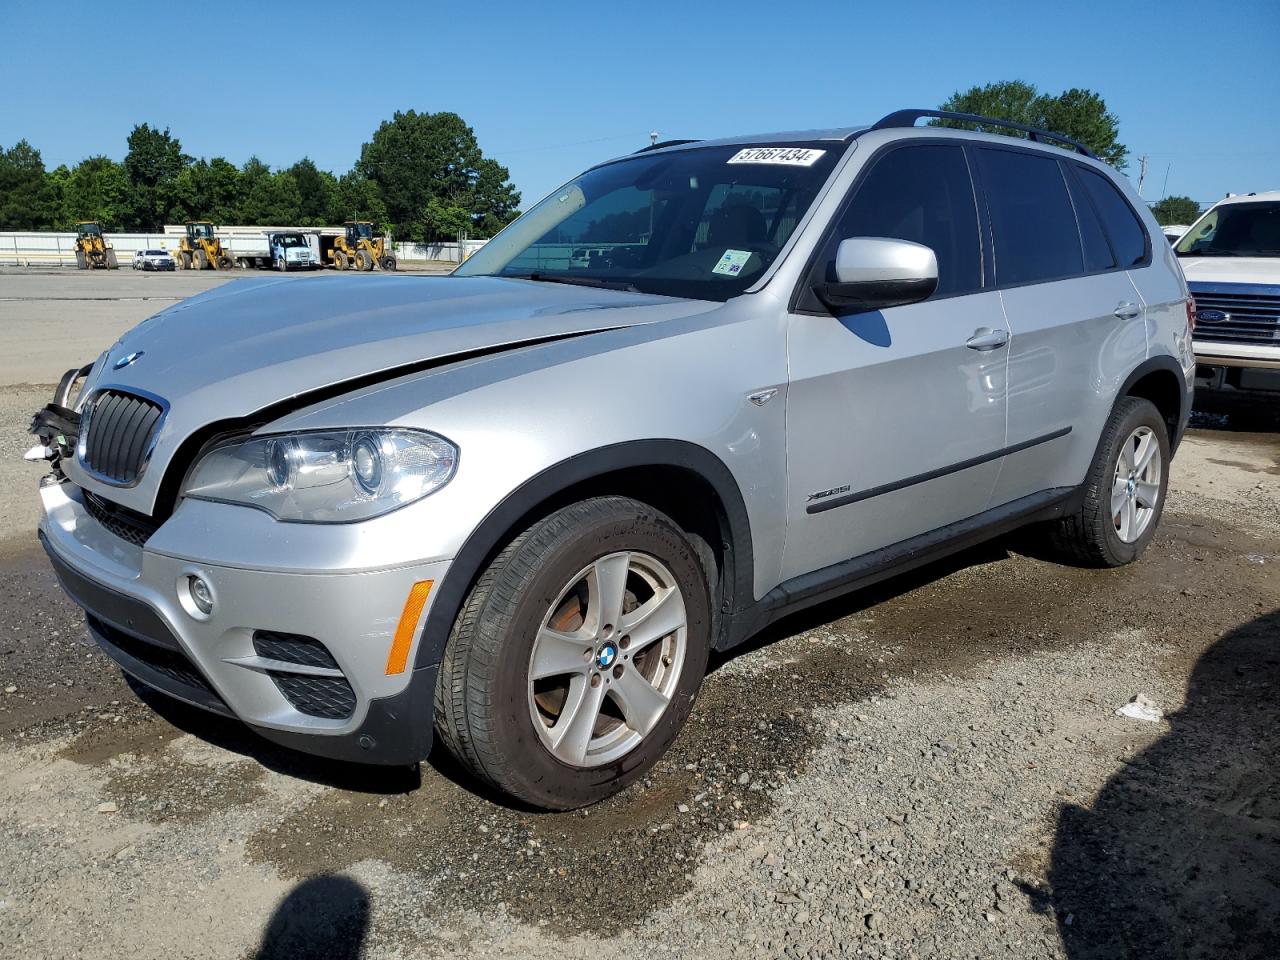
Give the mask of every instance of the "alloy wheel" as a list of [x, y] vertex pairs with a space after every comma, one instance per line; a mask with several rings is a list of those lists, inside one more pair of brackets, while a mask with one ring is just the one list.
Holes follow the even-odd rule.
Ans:
[[633, 750], [660, 721], [678, 686], [687, 648], [687, 622], [684, 598], [674, 574], [658, 559], [640, 552], [616, 552], [600, 558], [577, 573], [556, 598], [542, 622], [532, 648], [528, 674], [529, 709], [534, 726], [544, 746], [560, 761], [575, 767], [595, 767], [611, 762]]
[[1162, 475], [1162, 460], [1159, 441], [1150, 427], [1140, 426], [1132, 432], [1121, 447], [1116, 465], [1111, 496], [1111, 516], [1116, 533], [1123, 543], [1135, 543], [1147, 529], [1155, 515], [1159, 500]]

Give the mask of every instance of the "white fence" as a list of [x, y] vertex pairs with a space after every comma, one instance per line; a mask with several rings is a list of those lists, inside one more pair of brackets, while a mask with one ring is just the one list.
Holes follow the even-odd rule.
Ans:
[[[0, 266], [75, 266], [75, 232], [0, 232]], [[176, 250], [184, 234], [183, 227], [166, 225], [165, 233], [131, 234], [108, 233], [105, 240], [113, 246], [120, 265], [127, 267], [136, 251], [146, 249]], [[460, 263], [485, 244], [486, 240], [467, 240], [460, 244], [456, 242], [422, 244], [403, 242], [393, 244], [395, 256], [401, 260], [436, 260]], [[341, 233], [341, 228], [259, 228], [239, 226], [214, 230], [226, 248], [237, 254], [265, 253], [267, 231], [293, 229], [305, 234], [321, 232], [327, 234]]]
[[[27, 232], [0, 232], [0, 265], [37, 266], [75, 266], [75, 233]], [[114, 248], [118, 261], [127, 267], [136, 251], [146, 249], [175, 249], [179, 243], [180, 235], [157, 234], [111, 234], [105, 239]]]
[[468, 240], [460, 242], [420, 243], [400, 242], [394, 243], [394, 253], [398, 260], [433, 260], [459, 263], [466, 259], [487, 242], [486, 240]]

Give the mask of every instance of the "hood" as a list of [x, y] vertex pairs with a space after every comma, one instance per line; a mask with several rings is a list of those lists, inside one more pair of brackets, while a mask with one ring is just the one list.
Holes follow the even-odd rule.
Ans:
[[[205, 421], [247, 415], [268, 405], [335, 384], [457, 354], [683, 316], [708, 306], [699, 302], [557, 284], [494, 278], [374, 276], [304, 278], [257, 278], [232, 281], [162, 311], [131, 329], [111, 348], [98, 383], [140, 388], [164, 398], [173, 406], [201, 403]], [[118, 359], [135, 353], [138, 359], [122, 369], [113, 368]]]
[[1280, 257], [1203, 257], [1187, 256], [1178, 258], [1188, 283], [1227, 283], [1280, 285]]
[[[136, 488], [112, 490], [111, 498], [136, 509], [149, 510], [164, 466], [185, 437], [215, 421], [247, 417], [264, 408], [320, 389], [385, 374], [389, 377], [432, 361], [535, 341], [663, 321], [711, 309], [719, 304], [559, 284], [499, 278], [331, 275], [311, 278], [255, 278], [232, 281], [162, 311], [129, 330], [110, 350], [89, 388], [113, 386], [144, 391], [162, 398], [170, 405], [146, 475]], [[137, 359], [118, 370], [115, 363], [135, 353]]]

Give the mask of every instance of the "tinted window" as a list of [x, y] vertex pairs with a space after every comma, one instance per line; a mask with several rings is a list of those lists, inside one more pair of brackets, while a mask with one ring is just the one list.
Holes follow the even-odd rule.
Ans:
[[1146, 233], [1130, 206], [1108, 178], [1088, 168], [1078, 167], [1077, 172], [1087, 191], [1094, 201], [1096, 209], [1111, 240], [1119, 265], [1127, 267], [1143, 262], [1146, 255]]
[[1084, 269], [1080, 234], [1062, 174], [1056, 159], [1044, 155], [980, 148], [982, 175], [990, 211], [995, 249], [995, 268], [998, 284], [1008, 285], [1052, 280], [1082, 273]]
[[939, 272], [938, 295], [973, 292], [981, 288], [981, 259], [978, 226], [972, 185], [963, 149], [958, 146], [926, 145], [895, 149], [879, 160], [860, 186], [841, 218], [826, 257], [830, 280], [834, 280], [835, 249], [841, 240], [851, 237], [881, 237], [901, 239], [924, 244], [935, 251]]
[[1091, 272], [1108, 270], [1116, 267], [1116, 261], [1100, 222], [1091, 199], [1073, 177], [1068, 177], [1067, 181], [1078, 222], [1086, 269]]

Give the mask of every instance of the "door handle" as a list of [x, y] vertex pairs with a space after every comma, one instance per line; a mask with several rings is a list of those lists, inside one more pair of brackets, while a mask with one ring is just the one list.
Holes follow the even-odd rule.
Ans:
[[1119, 304], [1114, 311], [1114, 316], [1123, 320], [1130, 320], [1138, 317], [1141, 312], [1141, 308], [1137, 305], [1131, 302], [1126, 301]]
[[980, 327], [975, 332], [966, 342], [967, 347], [981, 351], [990, 351], [1006, 345], [1009, 338], [1007, 331], [1000, 329], [993, 329], [986, 327]]

